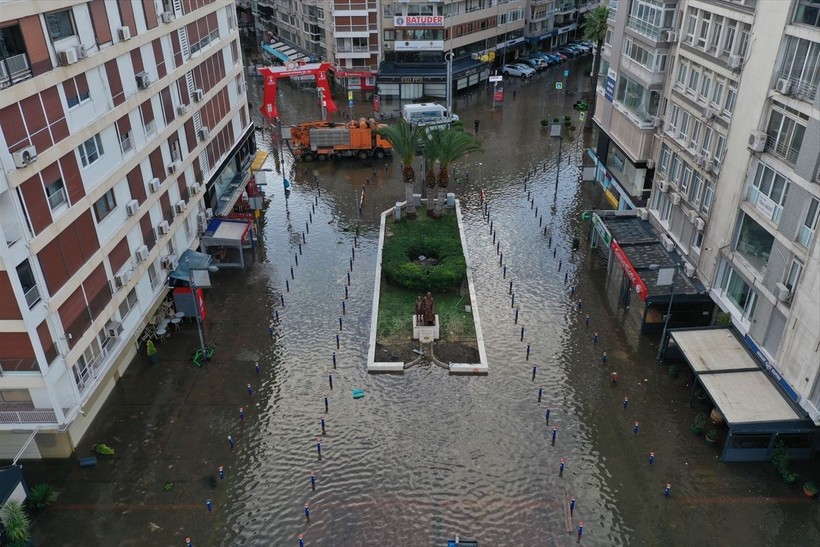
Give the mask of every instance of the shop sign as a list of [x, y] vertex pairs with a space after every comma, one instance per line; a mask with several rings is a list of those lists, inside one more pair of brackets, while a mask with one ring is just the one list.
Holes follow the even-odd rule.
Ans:
[[754, 354], [764, 367], [785, 391], [793, 401], [798, 401], [799, 397], [792, 387], [788, 383], [786, 380], [763, 353], [761, 350], [748, 334], [744, 335], [744, 340]]
[[646, 301], [647, 295], [647, 287], [628, 259], [619, 245], [616, 240], [612, 240], [611, 247], [615, 256], [620, 264], [625, 273], [635, 287], [635, 289], [642, 301]]
[[592, 217], [592, 221], [593, 225], [601, 238], [603, 240], [607, 247], [610, 247], [612, 243], [612, 238], [611, 234], [607, 228], [602, 220], [597, 213], [593, 213]]
[[614, 95], [617, 77], [617, 72], [610, 68], [607, 72], [607, 78], [605, 88], [605, 99], [610, 102], [613, 102]]
[[444, 40], [437, 40], [425, 41], [396, 41], [393, 48], [397, 51], [439, 51], [444, 49]]
[[774, 216], [776, 207], [776, 203], [771, 199], [763, 193], [759, 193], [756, 202], [756, 208], [769, 218], [773, 220]]
[[434, 28], [444, 28], [444, 16], [394, 16], [394, 27]]

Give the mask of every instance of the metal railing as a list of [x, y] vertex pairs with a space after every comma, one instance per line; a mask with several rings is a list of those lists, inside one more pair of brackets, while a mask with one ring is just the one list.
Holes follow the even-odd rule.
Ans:
[[18, 222], [12, 222], [14, 223], [6, 224], [2, 225], [2, 229], [6, 243], [10, 247], [22, 239], [24, 235], [21, 224]]
[[41, 301], [41, 295], [40, 295], [38, 287], [35, 285], [28, 289], [25, 293], [25, 299], [27, 304], [30, 310], [37, 302]]
[[813, 103], [817, 95], [818, 89], [818, 84], [804, 81], [800, 79], [791, 77], [786, 73], [781, 72], [778, 76], [778, 78], [787, 80], [791, 83], [790, 96], [811, 103]]
[[643, 35], [656, 41], [660, 41], [661, 33], [668, 29], [666, 29], [656, 26], [634, 16], [629, 16], [627, 23], [627, 27], [632, 29]]
[[0, 69], [0, 80], [9, 80], [13, 81], [25, 77], [31, 76], [31, 70], [25, 53], [4, 58], [0, 64], [3, 65]]
[[41, 409], [43, 410], [29, 410], [7, 411], [0, 410], [0, 424], [35, 424], [39, 423], [46, 424], [57, 424], [57, 419], [54, 410]]
[[64, 188], [60, 188], [58, 191], [48, 196], [48, 202], [51, 210], [53, 211], [66, 202], [66, 194]]
[[765, 150], [776, 155], [782, 159], [793, 165], [796, 163], [799, 153], [799, 147], [796, 148], [788, 145], [787, 140], [778, 140], [776, 136], [768, 135], [766, 141], [766, 145]]

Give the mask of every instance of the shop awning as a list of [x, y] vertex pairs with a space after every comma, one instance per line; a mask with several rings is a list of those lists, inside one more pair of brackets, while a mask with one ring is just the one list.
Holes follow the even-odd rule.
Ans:
[[202, 239], [204, 244], [209, 246], [241, 243], [245, 237], [250, 227], [249, 222], [242, 220], [236, 220], [220, 219], [216, 218], [211, 220]]
[[177, 268], [168, 275], [172, 278], [188, 282], [190, 281], [190, 270], [205, 270], [211, 265], [212, 257], [208, 254], [203, 253], [193, 250], [187, 249], [181, 256], [178, 262]]
[[274, 47], [267, 44], [263, 44], [262, 48], [265, 52], [282, 61], [282, 62], [286, 62], [291, 61], [289, 57]]
[[697, 379], [723, 416], [729, 426], [748, 424], [780, 422], [805, 419], [790, 403], [774, 382], [758, 364], [743, 344], [730, 329], [699, 329], [695, 330], [675, 330], [671, 332], [671, 337], [696, 375]]
[[256, 152], [254, 159], [251, 164], [250, 171], [252, 174], [258, 171], [263, 167], [264, 163], [268, 156], [267, 152], [260, 150]]

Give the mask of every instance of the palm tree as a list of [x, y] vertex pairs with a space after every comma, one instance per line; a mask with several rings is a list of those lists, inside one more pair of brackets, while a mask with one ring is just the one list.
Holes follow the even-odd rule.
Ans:
[[405, 185], [406, 199], [406, 216], [410, 219], [417, 218], [413, 193], [416, 176], [413, 164], [419, 145], [420, 133], [417, 127], [407, 123], [404, 119], [400, 119], [398, 123], [379, 129], [378, 133], [390, 143], [402, 162], [402, 179]]
[[440, 164], [438, 178], [438, 195], [433, 216], [437, 218], [441, 217], [449, 182], [449, 168], [452, 163], [468, 154], [482, 150], [481, 143], [477, 137], [455, 128], [450, 128], [440, 132], [440, 138], [438, 158]]
[[596, 93], [597, 83], [599, 76], [601, 61], [601, 52], [608, 28], [607, 22], [609, 11], [608, 7], [601, 5], [586, 14], [585, 19], [583, 24], [584, 38], [595, 42], [595, 53], [592, 72], [589, 83], [589, 98], [588, 102], [589, 106], [585, 120], [584, 131], [591, 131], [592, 129], [596, 103]]
[[441, 131], [431, 130], [421, 130], [422, 138], [422, 155], [425, 165], [425, 173], [426, 203], [427, 215], [432, 217], [436, 200], [435, 191], [437, 180], [435, 170], [441, 144]]

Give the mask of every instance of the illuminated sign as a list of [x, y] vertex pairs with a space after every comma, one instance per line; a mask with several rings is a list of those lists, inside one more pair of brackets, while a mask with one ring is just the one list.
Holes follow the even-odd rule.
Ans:
[[642, 301], [646, 301], [647, 295], [647, 287], [630, 262], [619, 245], [615, 240], [612, 240], [611, 247], [615, 256], [622, 267], [626, 276], [630, 279]]
[[412, 27], [421, 28], [425, 27], [444, 28], [444, 16], [394, 16], [394, 27]]
[[444, 40], [434, 40], [432, 41], [396, 41], [394, 44], [394, 49], [398, 51], [440, 51], [444, 49]]

